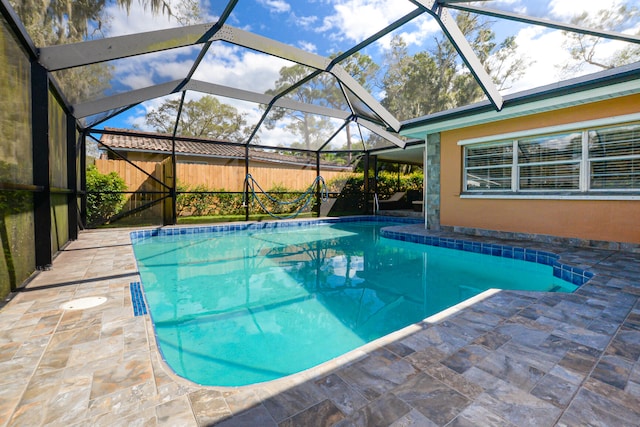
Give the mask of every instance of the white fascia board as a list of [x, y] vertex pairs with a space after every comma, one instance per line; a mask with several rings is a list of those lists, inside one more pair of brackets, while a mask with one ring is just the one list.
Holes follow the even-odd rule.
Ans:
[[401, 131], [400, 135], [412, 138], [426, 139], [426, 135], [440, 132], [496, 122], [518, 117], [528, 116], [545, 112], [563, 109], [583, 104], [640, 93], [640, 80], [634, 80], [588, 90], [589, 91], [576, 92], [556, 97], [510, 106], [507, 103], [501, 111], [485, 111], [478, 113], [471, 113], [450, 119], [443, 118], [443, 120], [434, 122], [429, 124]]
[[606, 117], [604, 118], [577, 122], [573, 122], [561, 125], [551, 126], [493, 135], [482, 137], [457, 141], [459, 146], [504, 140], [509, 140], [528, 137], [534, 135], [547, 134], [580, 130], [587, 128], [591, 128], [615, 125], [620, 123], [640, 121], [640, 112], [626, 115]]

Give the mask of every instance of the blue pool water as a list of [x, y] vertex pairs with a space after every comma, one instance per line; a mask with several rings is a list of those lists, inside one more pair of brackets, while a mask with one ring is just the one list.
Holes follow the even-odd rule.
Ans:
[[206, 233], [157, 236], [134, 240], [134, 247], [145, 295], [153, 321], [159, 346], [165, 360], [177, 374], [203, 385], [238, 386], [275, 379], [312, 367], [445, 309], [490, 288], [572, 292], [576, 286], [553, 275], [553, 266], [402, 241], [380, 237], [380, 228], [391, 224], [376, 222], [338, 222], [300, 228], [247, 230], [230, 233]]

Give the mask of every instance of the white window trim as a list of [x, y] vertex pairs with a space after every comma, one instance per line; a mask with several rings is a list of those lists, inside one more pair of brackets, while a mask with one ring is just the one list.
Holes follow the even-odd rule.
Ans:
[[[463, 149], [463, 180], [462, 184], [463, 192], [459, 198], [524, 199], [580, 200], [640, 200], [640, 195], [630, 193], [637, 193], [639, 189], [591, 189], [590, 162], [601, 160], [597, 158], [590, 159], [588, 145], [589, 131], [595, 128], [622, 125], [626, 123], [640, 121], [640, 113], [631, 114], [546, 127], [532, 129], [457, 141], [459, 146], [483, 144], [489, 146], [494, 144], [498, 145], [512, 142], [513, 146], [512, 179], [512, 187], [510, 191], [489, 189], [480, 192], [467, 189], [467, 177], [466, 156]], [[520, 190], [519, 179], [520, 166], [518, 162], [518, 140], [530, 137], [563, 132], [582, 132], [582, 158], [575, 162], [580, 164], [579, 188], [574, 190]], [[530, 192], [544, 194], [526, 194]], [[611, 160], [611, 158], [603, 159], [602, 161]]]
[[[512, 140], [512, 154], [513, 160], [511, 169], [512, 173], [511, 174], [512, 178], [511, 187], [512, 191], [515, 189], [519, 188], [520, 173], [520, 169], [518, 166], [519, 161], [519, 157], [518, 144], [517, 139]], [[467, 191], [466, 184], [465, 185], [465, 191]]]
[[553, 133], [557, 133], [571, 131], [583, 131], [583, 128], [590, 127], [599, 127], [615, 125], [619, 125], [627, 122], [640, 121], [640, 113], [634, 113], [632, 114], [624, 115], [592, 120], [547, 127], [538, 128], [521, 131], [493, 135], [457, 141], [459, 146], [493, 142], [498, 143], [502, 141], [514, 139], [519, 139]]
[[548, 200], [618, 200], [622, 201], [633, 200], [640, 200], [640, 195], [623, 194], [609, 195], [596, 194], [592, 193], [588, 194], [577, 194], [573, 195], [567, 194], [556, 194], [552, 193], [546, 194], [528, 194], [518, 193], [506, 194], [502, 192], [499, 194], [491, 194], [488, 192], [483, 194], [469, 193], [460, 194], [460, 199], [505, 199]]
[[579, 187], [585, 191], [590, 191], [590, 186], [591, 178], [590, 174], [589, 153], [589, 131], [585, 129], [582, 133], [582, 157], [581, 161]]

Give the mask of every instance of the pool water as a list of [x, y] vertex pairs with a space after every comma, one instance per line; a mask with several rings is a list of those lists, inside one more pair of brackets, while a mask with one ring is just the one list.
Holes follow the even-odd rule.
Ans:
[[225, 235], [201, 233], [151, 237], [135, 242], [134, 248], [145, 294], [160, 349], [167, 363], [177, 374], [201, 385], [240, 386], [280, 378], [312, 367], [443, 310], [490, 288], [571, 292], [577, 287], [552, 275], [552, 266], [389, 239], [380, 237], [380, 228], [391, 224], [371, 222], [347, 222], [300, 228], [242, 231]]

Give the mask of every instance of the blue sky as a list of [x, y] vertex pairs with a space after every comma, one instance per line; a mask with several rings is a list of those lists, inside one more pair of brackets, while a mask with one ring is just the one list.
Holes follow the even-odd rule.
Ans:
[[[227, 24], [325, 56], [347, 49], [414, 9], [415, 5], [406, 0], [240, 0]], [[195, 76], [199, 80], [262, 92], [272, 87], [281, 68], [292, 63], [224, 43], [214, 43]], [[515, 35], [521, 52], [531, 63], [523, 77], [504, 93], [529, 89], [572, 77], [560, 73], [558, 66], [567, 60], [568, 54], [562, 45], [564, 39], [560, 32], [528, 25], [496, 21], [493, 28], [499, 41], [509, 35]], [[184, 48], [179, 50], [152, 54], [113, 62], [116, 79], [113, 86], [116, 93], [182, 78], [190, 68], [199, 48]], [[497, 0], [473, 3], [480, 6], [511, 11], [568, 22], [574, 14], [584, 11], [591, 12], [626, 2], [618, 0]], [[134, 1], [129, 13], [114, 5], [108, 8], [110, 18], [103, 32], [105, 36], [115, 36], [178, 26], [182, 24], [165, 16], [153, 16]], [[429, 49], [434, 38], [440, 35], [440, 29], [434, 20], [424, 14], [397, 31], [408, 44], [412, 52]], [[145, 130], [144, 115], [164, 100], [148, 101], [105, 125], [120, 127], [137, 126]], [[189, 0], [198, 3], [201, 10], [201, 22], [214, 22], [226, 3], [221, 0]], [[365, 50], [380, 64], [388, 47], [390, 37], [385, 37]], [[256, 105], [223, 99], [247, 114], [251, 121], [257, 121], [260, 113]], [[619, 42], [607, 42], [602, 45], [600, 55], [608, 55], [623, 45]], [[596, 67], [585, 67], [580, 74], [599, 71]], [[637, 22], [625, 31], [637, 32], [640, 26]], [[171, 0], [178, 14], [180, 10], [177, 0]], [[374, 97], [381, 99], [385, 94], [373, 91]], [[635, 0], [627, 0], [626, 4], [633, 4]]]

